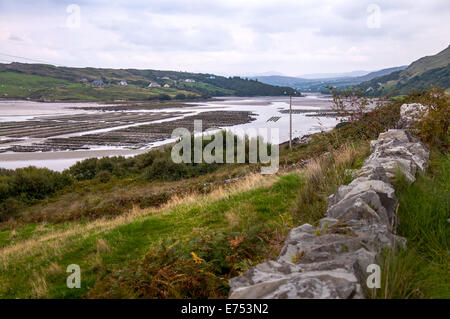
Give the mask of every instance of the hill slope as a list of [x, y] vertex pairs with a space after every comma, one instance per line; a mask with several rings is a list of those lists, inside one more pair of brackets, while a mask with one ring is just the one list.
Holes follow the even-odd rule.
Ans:
[[[27, 98], [35, 100], [100, 100], [107, 101], [116, 99], [137, 100], [143, 100], [152, 99], [163, 94], [172, 98], [176, 96], [202, 97], [236, 95], [237, 96], [276, 96], [295, 92], [291, 87], [278, 87], [238, 77], [225, 77], [208, 74], [168, 71], [152, 70], [124, 69], [81, 68], [57, 67], [52, 65], [38, 64], [10, 63], [12, 64], [0, 64], [0, 97], [11, 98]], [[106, 85], [100, 89], [91, 87], [90, 83], [95, 80], [102, 80]], [[157, 82], [162, 87], [147, 88], [150, 82]], [[129, 84], [125, 86], [116, 85], [120, 81], [125, 81]], [[166, 83], [169, 87], [163, 87]]]
[[376, 71], [360, 76], [335, 77], [329, 78], [311, 79], [283, 76], [266, 76], [255, 77], [253, 78], [265, 83], [273, 85], [289, 86], [302, 91], [307, 91], [329, 93], [327, 86], [344, 87], [359, 84], [377, 77], [389, 74], [393, 72], [405, 69], [408, 66], [396, 67], [388, 68]]
[[380, 77], [372, 78], [374, 79], [362, 83], [358, 86], [367, 92], [374, 95], [383, 95], [406, 94], [416, 89], [424, 89], [434, 85], [438, 85], [444, 88], [450, 88], [450, 46], [444, 50], [433, 56], [427, 56], [419, 59], [410, 64], [407, 68], [401, 71], [397, 71]]

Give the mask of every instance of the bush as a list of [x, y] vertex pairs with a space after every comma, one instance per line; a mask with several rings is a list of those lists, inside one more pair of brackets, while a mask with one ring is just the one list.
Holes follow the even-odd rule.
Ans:
[[99, 177], [98, 174], [102, 171], [108, 172], [113, 175], [119, 177], [125, 176], [130, 169], [135, 163], [133, 159], [127, 159], [121, 156], [117, 157], [105, 157], [100, 159], [92, 158], [81, 161], [70, 167], [67, 171], [72, 177], [79, 181], [93, 179]]
[[110, 181], [111, 177], [111, 173], [107, 170], [101, 170], [97, 175], [101, 183], [106, 183]]
[[449, 131], [448, 133], [450, 117], [450, 99], [446, 95], [444, 90], [438, 87], [435, 87], [429, 90], [420, 91], [415, 93], [409, 97], [410, 100], [421, 104], [426, 107], [427, 111], [421, 120], [417, 122], [416, 126], [419, 135], [424, 142], [431, 146], [436, 146], [445, 150], [448, 150], [449, 142]]
[[213, 274], [211, 264], [203, 262], [199, 259], [195, 260], [180, 257], [179, 246], [173, 246], [169, 249], [164, 245], [160, 248], [152, 248], [142, 261], [137, 261], [105, 278], [105, 280], [97, 281], [95, 287], [88, 292], [87, 298], [150, 298], [154, 299], [171, 298], [216, 298], [222, 296], [227, 289], [226, 281], [218, 277]]
[[251, 265], [251, 260], [258, 260], [267, 258], [270, 245], [281, 242], [282, 238], [276, 230], [271, 230], [269, 226], [259, 223], [252, 223], [252, 225], [242, 227], [241, 231], [202, 230], [187, 241], [166, 241], [159, 247], [154, 247], [141, 259], [133, 262], [119, 270], [115, 270], [104, 277], [96, 281], [94, 288], [87, 293], [87, 298], [225, 298], [228, 294], [228, 279], [248, 269]]
[[61, 173], [42, 168], [30, 167], [25, 168], [20, 168], [10, 172], [6, 175], [0, 176], [0, 220], [4, 221], [15, 215], [23, 204], [32, 204], [37, 200], [41, 200], [51, 195], [69, 185], [73, 184], [73, 179], [66, 173]]
[[176, 180], [182, 178], [186, 176], [188, 171], [185, 164], [181, 163], [180, 164], [174, 163], [170, 157], [160, 157], [155, 160], [150, 167], [146, 170], [145, 175], [148, 180], [157, 180], [155, 179], [164, 180]]
[[158, 97], [158, 99], [162, 101], [171, 100], [171, 97], [167, 94], [159, 94]]
[[20, 203], [17, 199], [13, 198], [8, 198], [0, 204], [0, 220], [1, 222], [6, 221], [18, 213], [21, 207]]
[[182, 93], [180, 93], [176, 95], [175, 98], [177, 100], [182, 100], [186, 99], [186, 95]]
[[20, 197], [26, 200], [42, 199], [51, 194], [52, 194], [68, 185], [72, 184], [72, 179], [68, 174], [56, 172], [44, 168], [28, 167], [24, 168], [16, 169], [14, 174], [8, 179], [9, 191], [9, 195], [15, 197]]
[[351, 130], [356, 139], [362, 139], [375, 138], [382, 132], [386, 131], [387, 129], [396, 127], [397, 123], [400, 118], [400, 107], [403, 102], [402, 100], [394, 100], [389, 102], [371, 99], [365, 96], [362, 91], [351, 88], [343, 90], [339, 90], [335, 88], [329, 87], [333, 94], [333, 103], [332, 108], [337, 117], [341, 118], [343, 124], [337, 126], [337, 128]]

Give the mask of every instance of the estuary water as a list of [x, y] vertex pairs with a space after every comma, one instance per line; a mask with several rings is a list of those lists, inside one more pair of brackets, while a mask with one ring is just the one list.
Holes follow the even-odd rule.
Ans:
[[[249, 111], [253, 113], [254, 121], [248, 123], [226, 127], [228, 129], [242, 129], [252, 137], [252, 130], [278, 128], [279, 132], [279, 143], [289, 140], [289, 97], [282, 96], [280, 97], [232, 97], [218, 98], [213, 101], [188, 103], [189, 107], [181, 108], [169, 107], [150, 111], [153, 112], [173, 112], [175, 116], [162, 120], [157, 120], [153, 123], [170, 121], [208, 111]], [[17, 152], [2, 152], [8, 145], [16, 143], [29, 144], [38, 142], [42, 140], [25, 137], [10, 143], [1, 143], [9, 138], [1, 135], [0, 138], [0, 167], [11, 169], [29, 166], [45, 167], [54, 170], [61, 171], [81, 160], [92, 157], [115, 156], [132, 156], [143, 153], [154, 147], [173, 142], [173, 139], [168, 139], [149, 144], [140, 149], [129, 149], [117, 147], [101, 146], [92, 146], [87, 150], [21, 153]], [[105, 104], [91, 103], [45, 103], [26, 101], [0, 101], [0, 127], [3, 123], [27, 121], [45, 118], [46, 116], [92, 114], [100, 113], [99, 108], [109, 106]], [[293, 138], [331, 129], [340, 121], [333, 117], [320, 116], [320, 112], [329, 110], [331, 106], [331, 97], [318, 94], [308, 94], [303, 97], [292, 97], [292, 108], [294, 112], [292, 116]], [[123, 129], [123, 125], [100, 130], [103, 132]], [[131, 126], [148, 125], [154, 122], [145, 122], [146, 123], [127, 124]], [[77, 132], [73, 135], [91, 134], [95, 131]], [[136, 109], [131, 112], [142, 112], [149, 111]], [[57, 136], [55, 137], [66, 137], [74, 134]]]

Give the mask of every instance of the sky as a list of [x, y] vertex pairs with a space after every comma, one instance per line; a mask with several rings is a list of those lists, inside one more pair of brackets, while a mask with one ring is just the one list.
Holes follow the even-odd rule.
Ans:
[[0, 62], [4, 63], [14, 61], [32, 63], [40, 62], [63, 66], [153, 69], [211, 73], [225, 75], [254, 75], [269, 72], [275, 72], [291, 76], [314, 73], [330, 73], [363, 70], [369, 71], [408, 64], [421, 57], [438, 53], [450, 44], [450, 0], [277, 0], [98, 0], [94, 1], [76, 0], [0, 0]]

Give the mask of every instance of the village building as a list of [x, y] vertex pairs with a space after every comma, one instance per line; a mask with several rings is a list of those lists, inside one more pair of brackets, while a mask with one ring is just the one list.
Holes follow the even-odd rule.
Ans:
[[92, 81], [92, 86], [97, 87], [101, 87], [105, 85], [103, 81], [101, 80], [96, 80]]

